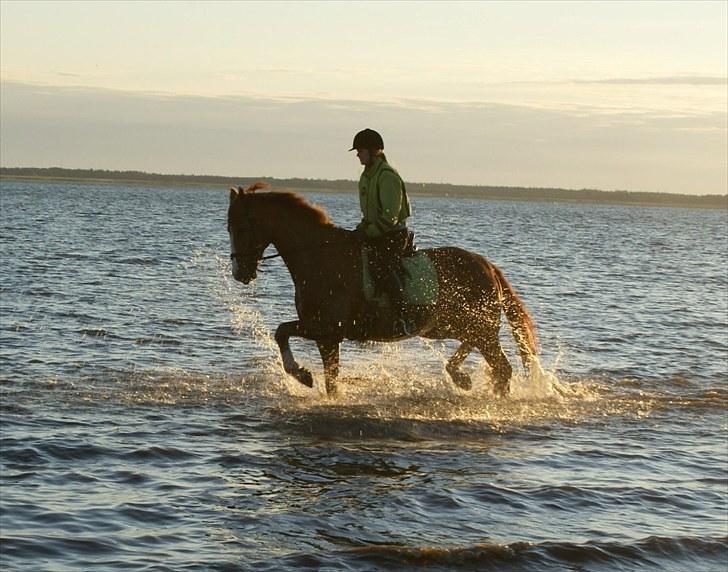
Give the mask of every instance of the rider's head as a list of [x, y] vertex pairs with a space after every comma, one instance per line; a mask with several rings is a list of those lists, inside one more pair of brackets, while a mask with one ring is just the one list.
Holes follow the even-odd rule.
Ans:
[[367, 167], [375, 157], [384, 157], [383, 151], [384, 147], [383, 139], [379, 133], [371, 129], [367, 128], [357, 133], [354, 138], [351, 150], [356, 150], [361, 163]]
[[383, 139], [379, 133], [371, 129], [367, 128], [357, 133], [354, 138], [352, 147], [349, 151], [356, 149], [383, 150], [384, 146]]

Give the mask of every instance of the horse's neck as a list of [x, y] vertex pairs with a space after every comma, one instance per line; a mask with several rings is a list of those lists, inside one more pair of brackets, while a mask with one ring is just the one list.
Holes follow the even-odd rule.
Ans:
[[313, 222], [288, 221], [282, 219], [273, 238], [273, 245], [281, 255], [294, 280], [305, 277], [313, 272], [320, 273], [322, 266], [331, 265], [337, 257], [329, 256], [336, 250], [347, 247], [347, 242], [346, 234], [343, 230], [331, 225], [324, 225]]

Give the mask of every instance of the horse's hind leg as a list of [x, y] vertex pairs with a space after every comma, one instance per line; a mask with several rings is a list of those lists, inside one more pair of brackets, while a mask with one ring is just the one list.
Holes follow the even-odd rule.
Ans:
[[466, 373], [460, 367], [474, 347], [469, 342], [462, 342], [459, 348], [446, 364], [446, 370], [455, 384], [462, 389], [466, 390], [470, 390], [472, 386], [471, 377]]
[[336, 390], [335, 381], [339, 374], [340, 342], [335, 340], [317, 340], [316, 342], [323, 362], [326, 390], [328, 395], [332, 395]]
[[512, 373], [512, 368], [499, 342], [497, 331], [478, 343], [477, 347], [492, 369], [494, 392], [498, 397], [506, 397], [509, 391], [510, 380]]

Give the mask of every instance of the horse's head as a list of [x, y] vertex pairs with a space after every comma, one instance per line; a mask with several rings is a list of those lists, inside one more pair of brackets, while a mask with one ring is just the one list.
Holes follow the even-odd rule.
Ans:
[[256, 278], [259, 264], [263, 256], [263, 252], [270, 243], [270, 239], [264, 231], [264, 226], [256, 215], [253, 194], [255, 190], [266, 187], [264, 183], [257, 183], [246, 189], [241, 187], [231, 188], [227, 226], [230, 238], [231, 250], [232, 272], [234, 279], [247, 284]]

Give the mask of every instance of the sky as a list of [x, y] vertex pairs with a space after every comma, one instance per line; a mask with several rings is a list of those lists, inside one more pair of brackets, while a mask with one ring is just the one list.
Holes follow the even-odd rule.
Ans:
[[408, 182], [717, 194], [728, 193], [728, 1], [699, 2], [451, 2], [22, 2], [0, 1], [0, 163], [4, 166], [88, 168], [251, 177], [358, 179], [361, 168], [353, 152], [348, 153], [354, 133], [368, 126], [382, 133], [388, 158]]

